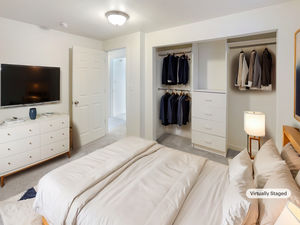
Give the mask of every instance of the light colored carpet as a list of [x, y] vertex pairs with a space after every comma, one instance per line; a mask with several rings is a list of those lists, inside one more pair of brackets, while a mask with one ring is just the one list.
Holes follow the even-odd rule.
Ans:
[[4, 201], [0, 202], [0, 213], [2, 218], [5, 225], [41, 225], [42, 223], [42, 216], [35, 212], [32, 207], [34, 200], [35, 199], [30, 199], [19, 201], [18, 200], [24, 195], [25, 191]]

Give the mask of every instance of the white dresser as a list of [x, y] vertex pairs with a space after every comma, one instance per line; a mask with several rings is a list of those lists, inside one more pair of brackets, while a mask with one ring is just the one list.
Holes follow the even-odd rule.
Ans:
[[193, 92], [192, 122], [192, 142], [195, 148], [203, 149], [204, 150], [213, 152], [225, 156], [226, 154], [226, 94], [222, 93], [197, 92]]
[[70, 158], [69, 143], [69, 115], [61, 115], [63, 114], [50, 117], [40, 117], [35, 120], [25, 119], [27, 121], [10, 125], [4, 125], [0, 126], [0, 166], [1, 188], [4, 184], [4, 177], [12, 174], [60, 155], [67, 153]]

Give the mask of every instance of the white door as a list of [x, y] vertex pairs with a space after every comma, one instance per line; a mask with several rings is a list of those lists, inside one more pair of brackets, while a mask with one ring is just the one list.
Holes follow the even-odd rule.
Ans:
[[92, 141], [104, 136], [106, 132], [105, 119], [106, 106], [105, 101], [105, 83], [106, 63], [107, 53], [102, 51], [74, 46], [73, 49], [73, 82], [73, 102], [72, 106], [73, 124], [72, 123], [73, 131], [73, 145], [75, 149]]
[[112, 80], [113, 108], [112, 115], [115, 116], [126, 113], [126, 58], [119, 58], [117, 59], [113, 59], [112, 62]]

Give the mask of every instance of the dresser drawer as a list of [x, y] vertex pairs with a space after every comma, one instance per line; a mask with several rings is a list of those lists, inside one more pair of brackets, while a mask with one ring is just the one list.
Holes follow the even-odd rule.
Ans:
[[41, 133], [44, 133], [53, 131], [68, 127], [69, 127], [69, 117], [63, 117], [61, 118], [53, 119], [48, 121], [42, 122], [41, 125]]
[[41, 146], [43, 146], [57, 142], [65, 139], [69, 138], [69, 127], [62, 129], [47, 133], [43, 134], [41, 134]]
[[202, 132], [192, 131], [192, 142], [198, 145], [204, 146], [209, 148], [224, 152], [226, 151], [226, 140], [225, 138], [212, 135], [203, 133]]
[[65, 139], [65, 140], [60, 141], [52, 144], [41, 147], [41, 159], [49, 158], [50, 157], [54, 155], [56, 155], [60, 153], [69, 149], [69, 139]]
[[39, 148], [40, 146], [40, 137], [41, 136], [37, 135], [32, 137], [21, 139], [16, 141], [3, 143], [4, 144], [0, 144], [0, 158], [3, 158], [11, 156], [17, 154], [33, 149]]
[[17, 126], [5, 129], [6, 130], [0, 130], [0, 143], [3, 143], [12, 141], [20, 139], [25, 138], [32, 136], [39, 135], [40, 132], [39, 125], [38, 123], [32, 123], [32, 124], [21, 126]]
[[226, 137], [226, 124], [222, 122], [211, 121], [197, 118], [192, 118], [192, 130], [214, 135], [224, 137]]
[[195, 105], [208, 106], [224, 108], [226, 108], [226, 94], [213, 93], [197, 92], [193, 92], [193, 106]]
[[6, 173], [8, 172], [19, 168], [36, 162], [40, 160], [40, 148], [39, 148], [32, 150], [12, 156], [2, 159], [0, 159], [0, 174]]
[[216, 121], [225, 123], [226, 121], [226, 109], [214, 107], [195, 105], [193, 102], [193, 106], [192, 117], [194, 117], [207, 120]]

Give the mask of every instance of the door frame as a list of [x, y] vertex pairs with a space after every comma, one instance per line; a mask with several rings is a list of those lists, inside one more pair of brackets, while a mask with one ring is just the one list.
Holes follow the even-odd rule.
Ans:
[[[126, 56], [122, 57], [112, 58], [109, 60], [111, 61], [110, 64], [110, 76], [109, 74], [110, 78], [109, 80], [110, 86], [110, 106], [111, 104], [110, 111], [110, 116], [113, 117], [113, 60], [124, 59], [126, 60]], [[125, 76], [125, 94], [127, 90], [126, 88], [127, 86], [127, 79], [126, 81], [127, 75], [128, 74], [125, 74], [126, 78]], [[127, 71], [125, 67], [126, 73]], [[126, 63], [125, 66], [126, 68]], [[127, 110], [126, 108], [125, 110]], [[127, 103], [126, 104], [127, 106]]]
[[[121, 47], [119, 48], [106, 50], [107, 54], [107, 67], [106, 65], [107, 71], [106, 88], [107, 92], [106, 99], [106, 109], [107, 107], [106, 114], [106, 122], [107, 120], [106, 127], [106, 135], [108, 132], [108, 124], [109, 110], [111, 115], [112, 115], [111, 104], [112, 106], [111, 101], [112, 96], [111, 93], [111, 60], [115, 58], [110, 58], [109, 53], [109, 52], [119, 50], [125, 50], [126, 54], [125, 53], [126, 63], [126, 122], [127, 122], [128, 114], [127, 116], [128, 108], [128, 94], [129, 88], [128, 90], [129, 78], [128, 74], [129, 72], [129, 56], [128, 51], [129, 47], [127, 44], [125, 47]], [[127, 128], [128, 124], [126, 123], [126, 137], [127, 135]], [[116, 57], [119, 58], [125, 58], [123, 57]]]

